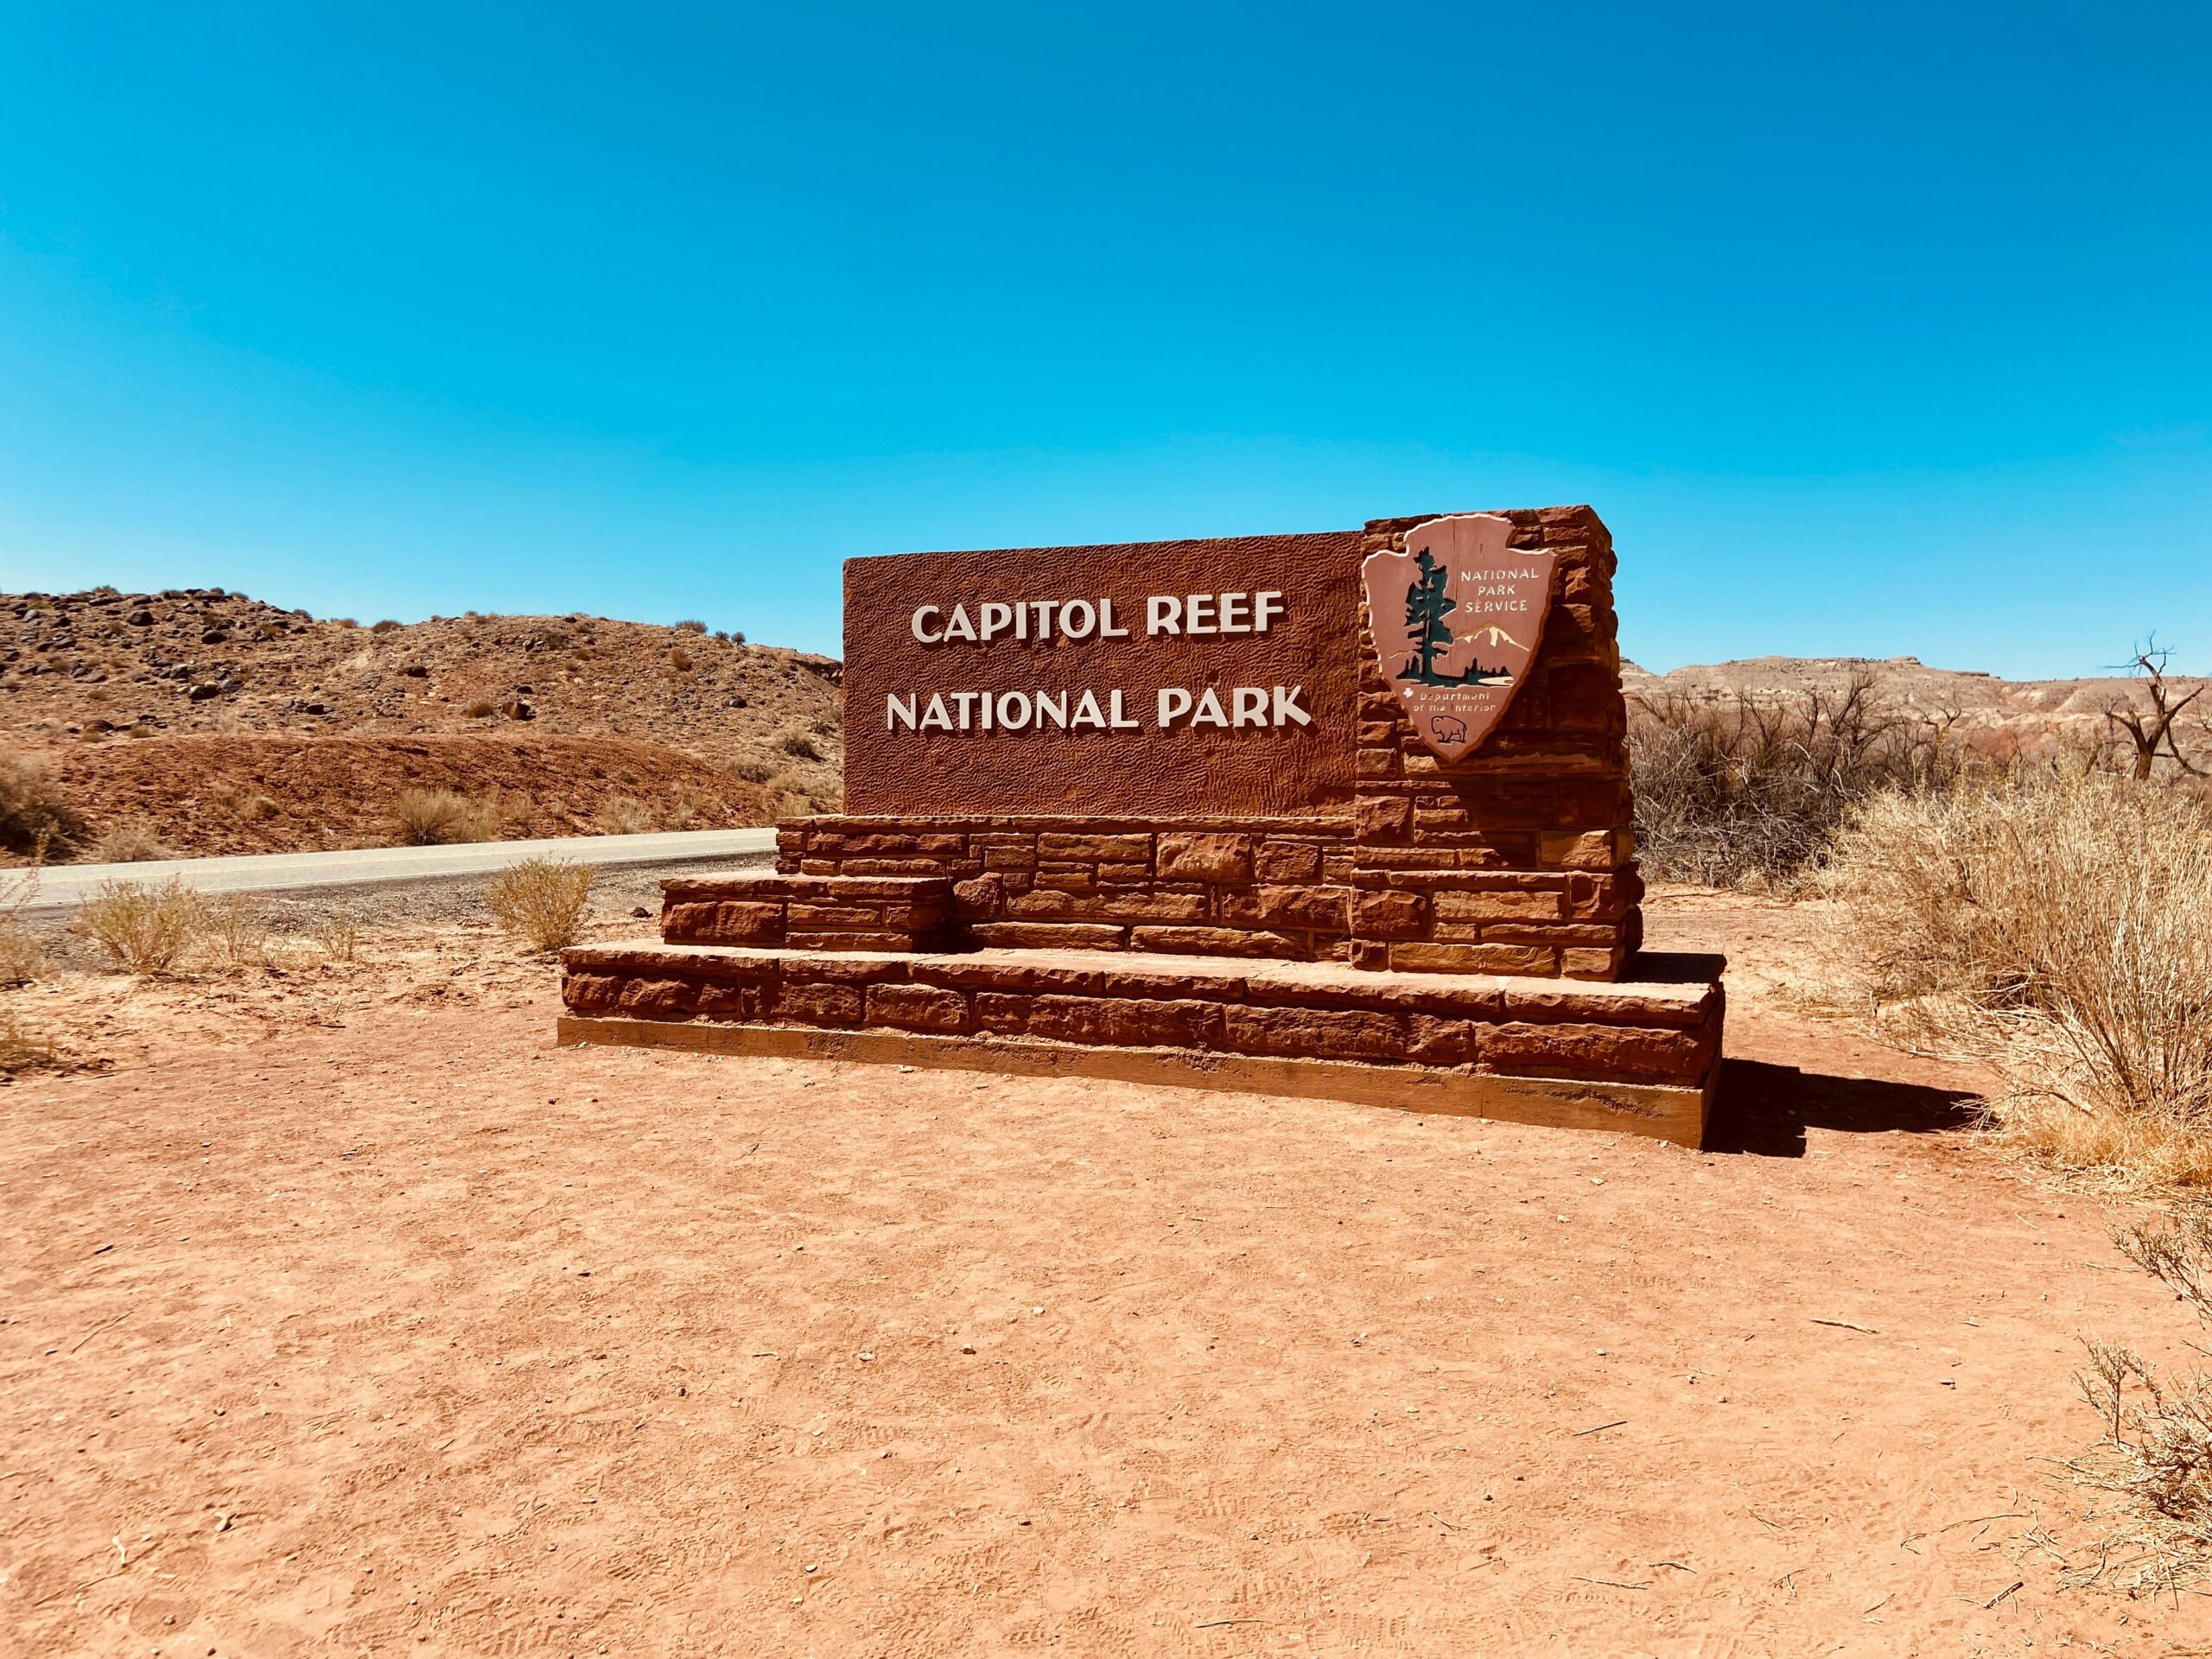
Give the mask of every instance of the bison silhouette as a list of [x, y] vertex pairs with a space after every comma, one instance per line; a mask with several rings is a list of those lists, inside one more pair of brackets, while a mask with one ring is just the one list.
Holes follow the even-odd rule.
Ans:
[[1439, 741], [1448, 744], [1459, 744], [1466, 741], [1468, 728], [1464, 721], [1457, 718], [1441, 715], [1431, 715], [1429, 721], [1432, 732]]

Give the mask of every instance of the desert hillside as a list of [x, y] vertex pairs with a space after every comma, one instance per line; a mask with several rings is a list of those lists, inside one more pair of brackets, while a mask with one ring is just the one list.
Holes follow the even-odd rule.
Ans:
[[325, 620], [213, 588], [130, 594], [104, 588], [84, 593], [0, 594], [0, 744], [52, 779], [76, 826], [54, 851], [81, 859], [118, 835], [184, 854], [303, 849], [404, 839], [391, 811], [399, 790], [443, 789], [476, 802], [475, 830], [503, 836], [576, 830], [743, 824], [834, 806], [840, 798], [840, 664], [683, 624], [673, 627], [596, 618], [467, 615], [410, 624]]

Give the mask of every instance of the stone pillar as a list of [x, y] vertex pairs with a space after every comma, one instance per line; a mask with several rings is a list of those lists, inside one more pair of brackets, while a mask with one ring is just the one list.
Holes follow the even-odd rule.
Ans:
[[[1579, 506], [1512, 512], [1513, 546], [1555, 555], [1552, 601], [1536, 654], [1496, 729], [1457, 764], [1443, 762], [1421, 739], [1383, 676], [1363, 602], [1351, 958], [1359, 967], [1618, 979], [1641, 941], [1641, 882], [1636, 870], [1612, 578], [1616, 564], [1610, 534], [1592, 510]], [[1370, 522], [1362, 553], [1403, 549], [1405, 534], [1435, 515]]]

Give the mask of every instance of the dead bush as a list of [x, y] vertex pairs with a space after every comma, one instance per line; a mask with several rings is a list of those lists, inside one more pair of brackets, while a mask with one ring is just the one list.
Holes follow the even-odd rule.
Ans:
[[11, 1077], [38, 1070], [60, 1068], [64, 1061], [53, 1040], [38, 1033], [16, 1009], [0, 1008], [0, 1076]]
[[[2212, 1377], [2201, 1371], [2166, 1376], [2126, 1345], [2084, 1338], [2090, 1370], [2076, 1380], [2105, 1427], [2096, 1447], [2066, 1465], [2082, 1484], [2117, 1495], [2121, 1503], [2114, 1542], [2121, 1545], [2120, 1584], [2129, 1591], [2171, 1592], [2202, 1579], [2212, 1559]], [[2176, 1217], [2164, 1225], [2133, 1227], [2113, 1235], [2120, 1251], [2192, 1306], [2201, 1324], [2212, 1317], [2212, 1220], [2201, 1211]], [[2102, 1573], [2112, 1556], [2108, 1544], [2097, 1569]]]
[[359, 927], [352, 918], [342, 915], [334, 915], [324, 918], [315, 925], [311, 936], [330, 962], [351, 963], [358, 959], [361, 938]]
[[534, 858], [518, 862], [500, 872], [487, 886], [484, 902], [505, 931], [523, 937], [537, 951], [548, 952], [573, 943], [581, 931], [587, 912], [594, 871], [565, 861]]
[[22, 921], [22, 914], [36, 894], [38, 877], [35, 869], [0, 874], [0, 986], [19, 985], [34, 979], [45, 965], [47, 953], [43, 939]]
[[822, 753], [812, 734], [803, 732], [785, 733], [776, 740], [777, 747], [786, 755], [795, 759], [817, 761], [823, 759]]
[[1678, 692], [1631, 698], [1628, 737], [1639, 861], [1647, 877], [1719, 887], [1791, 887], [1822, 856], [1832, 835], [1854, 805], [1884, 791], [1915, 792], [1944, 787], [1967, 768], [1970, 758], [1949, 740], [1947, 722], [1891, 706], [1871, 674], [1859, 674], [1836, 692], [1813, 689], [1789, 697], [1705, 699]]
[[1961, 1055], [1994, 1068], [2007, 1082], [1992, 1112], [2008, 1134], [2059, 1166], [2133, 1187], [2212, 1184], [2212, 824], [2187, 796], [2072, 764], [1967, 781], [1942, 791], [1882, 794], [1858, 806], [1835, 840], [1820, 882], [1834, 906], [1840, 972], [1878, 1026], [1916, 1046]]
[[243, 894], [226, 894], [206, 902], [200, 944], [209, 964], [221, 970], [236, 971], [268, 965], [270, 927], [259, 906]]
[[93, 862], [117, 863], [147, 861], [166, 858], [169, 855], [151, 826], [140, 820], [129, 820], [112, 825], [100, 834], [89, 850]]
[[767, 763], [753, 760], [739, 760], [728, 766], [730, 772], [742, 781], [757, 785], [766, 784], [775, 774], [775, 768]]
[[67, 855], [85, 835], [85, 821], [62, 794], [43, 761], [33, 755], [0, 755], [0, 849], [39, 861]]
[[402, 844], [420, 846], [476, 842], [493, 839], [499, 828], [499, 810], [496, 802], [476, 800], [446, 790], [407, 788], [395, 796], [391, 810], [391, 822]]
[[497, 715], [498, 710], [494, 704], [486, 700], [479, 699], [472, 702], [463, 709], [464, 717], [474, 719], [492, 718]]
[[612, 835], [641, 834], [652, 831], [657, 826], [653, 811], [645, 804], [626, 796], [617, 796], [610, 798], [601, 806], [596, 815], [596, 823], [601, 833]]
[[207, 906], [201, 895], [174, 877], [160, 887], [130, 881], [105, 881], [80, 906], [71, 929], [99, 947], [118, 968], [144, 977], [172, 971], [200, 940], [207, 921]]

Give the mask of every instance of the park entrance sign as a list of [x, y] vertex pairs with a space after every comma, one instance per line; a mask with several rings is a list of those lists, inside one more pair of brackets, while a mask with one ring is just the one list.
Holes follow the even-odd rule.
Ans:
[[565, 958], [563, 1039], [1139, 1078], [1701, 1138], [1720, 1049], [1719, 960], [1643, 952], [1613, 610], [1611, 539], [1587, 507], [1377, 519], [1354, 531], [864, 558], [846, 565], [846, 813], [783, 823], [778, 873], [667, 882], [658, 943], [573, 949]]

